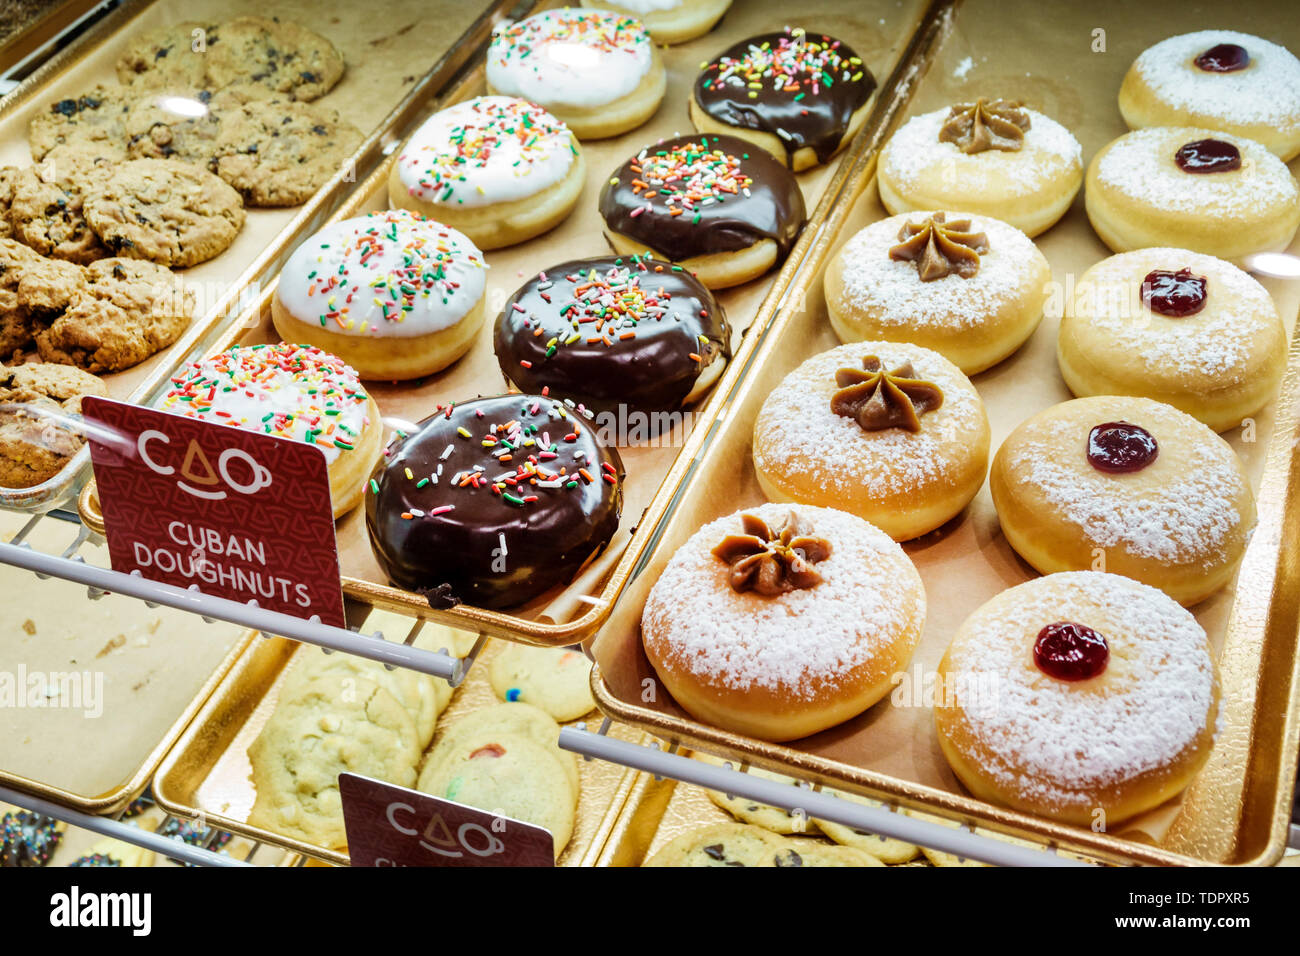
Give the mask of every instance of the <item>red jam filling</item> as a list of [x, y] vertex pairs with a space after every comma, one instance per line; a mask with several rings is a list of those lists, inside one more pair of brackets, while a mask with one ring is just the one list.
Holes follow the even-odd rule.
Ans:
[[1241, 168], [1241, 155], [1237, 147], [1230, 143], [1214, 139], [1204, 139], [1187, 143], [1180, 147], [1175, 156], [1175, 163], [1185, 172], [1197, 174], [1220, 173], [1235, 170]]
[[476, 759], [482, 757], [501, 758], [506, 752], [504, 748], [497, 744], [488, 744], [476, 750], [469, 755], [469, 759]]
[[1207, 279], [1193, 274], [1187, 267], [1176, 272], [1157, 270], [1150, 272], [1144, 279], [1141, 286], [1141, 297], [1144, 304], [1153, 311], [1164, 316], [1181, 318], [1198, 313], [1203, 309], [1206, 301]]
[[1249, 65], [1251, 59], [1246, 49], [1237, 44], [1226, 43], [1216, 45], [1208, 49], [1195, 58], [1194, 62], [1197, 67], [1206, 72], [1228, 73], [1238, 71]]
[[1090, 431], [1087, 446], [1087, 457], [1090, 464], [1099, 471], [1116, 474], [1137, 472], [1149, 466], [1158, 456], [1158, 446], [1154, 436], [1139, 426], [1122, 421], [1099, 424]]
[[1090, 679], [1104, 673], [1109, 659], [1109, 649], [1105, 638], [1089, 627], [1073, 622], [1057, 622], [1046, 626], [1039, 633], [1033, 649], [1035, 663], [1042, 672], [1055, 679], [1072, 682]]

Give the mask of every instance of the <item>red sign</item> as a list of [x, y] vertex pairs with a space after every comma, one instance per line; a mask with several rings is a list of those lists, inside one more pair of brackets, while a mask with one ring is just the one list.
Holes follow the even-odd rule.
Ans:
[[245, 603], [255, 599], [261, 607], [342, 627], [345, 623], [326, 460], [322, 450], [309, 444], [95, 397], [87, 397], [82, 404], [112, 567], [121, 572], [139, 571], [144, 577]]
[[437, 867], [554, 866], [554, 844], [552, 835], [544, 828], [362, 776], [345, 773], [338, 777], [351, 865], [374, 867]]

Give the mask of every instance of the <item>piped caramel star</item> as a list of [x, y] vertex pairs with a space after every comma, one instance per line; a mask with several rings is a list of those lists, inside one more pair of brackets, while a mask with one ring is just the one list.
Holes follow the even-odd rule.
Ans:
[[842, 368], [836, 372], [836, 383], [840, 389], [831, 397], [831, 409], [835, 414], [854, 419], [864, 431], [875, 431], [898, 427], [915, 433], [921, 429], [920, 415], [941, 408], [944, 398], [941, 389], [934, 383], [917, 378], [910, 362], [888, 372], [876, 355], [863, 358], [863, 369]]
[[831, 544], [825, 539], [813, 536], [811, 527], [792, 512], [775, 532], [759, 517], [748, 514], [740, 515], [745, 534], [729, 535], [712, 550], [712, 554], [729, 565], [728, 583], [735, 592], [752, 590], [761, 595], [771, 597], [799, 589], [813, 588], [823, 580], [813, 566], [831, 555]]
[[889, 248], [889, 259], [915, 262], [920, 280], [924, 282], [934, 281], [955, 274], [965, 278], [973, 277], [980, 269], [980, 256], [989, 250], [988, 234], [971, 232], [971, 220], [967, 219], [946, 222], [946, 214], [939, 211], [920, 223], [906, 222], [898, 234], [900, 244]]
[[962, 153], [973, 154], [992, 149], [1004, 151], [1018, 151], [1023, 147], [1024, 133], [1030, 129], [1031, 119], [1019, 101], [978, 99], [973, 103], [954, 105], [939, 132], [939, 141], [954, 143]]

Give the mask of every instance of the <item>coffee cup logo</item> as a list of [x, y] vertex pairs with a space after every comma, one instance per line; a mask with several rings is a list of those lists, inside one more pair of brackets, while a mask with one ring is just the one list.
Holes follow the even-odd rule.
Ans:
[[[272, 484], [271, 472], [248, 453], [238, 448], [227, 448], [217, 458], [215, 469], [208, 456], [196, 440], [190, 439], [176, 481], [177, 487], [195, 497], [213, 501], [226, 499], [228, 491], [251, 496]], [[151, 442], [170, 446], [172, 440], [164, 433], [155, 429], [142, 431], [137, 441], [137, 449], [146, 466], [159, 475], [170, 476], [177, 474], [177, 469], [158, 460], [154, 455], [161, 454], [161, 449], [150, 449]]]

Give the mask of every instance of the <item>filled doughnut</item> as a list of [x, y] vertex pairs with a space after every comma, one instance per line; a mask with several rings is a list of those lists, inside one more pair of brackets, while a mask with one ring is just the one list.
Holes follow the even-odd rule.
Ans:
[[709, 32], [730, 7], [732, 0], [580, 0], [583, 7], [606, 9], [638, 18], [656, 42], [671, 45], [685, 42]]

